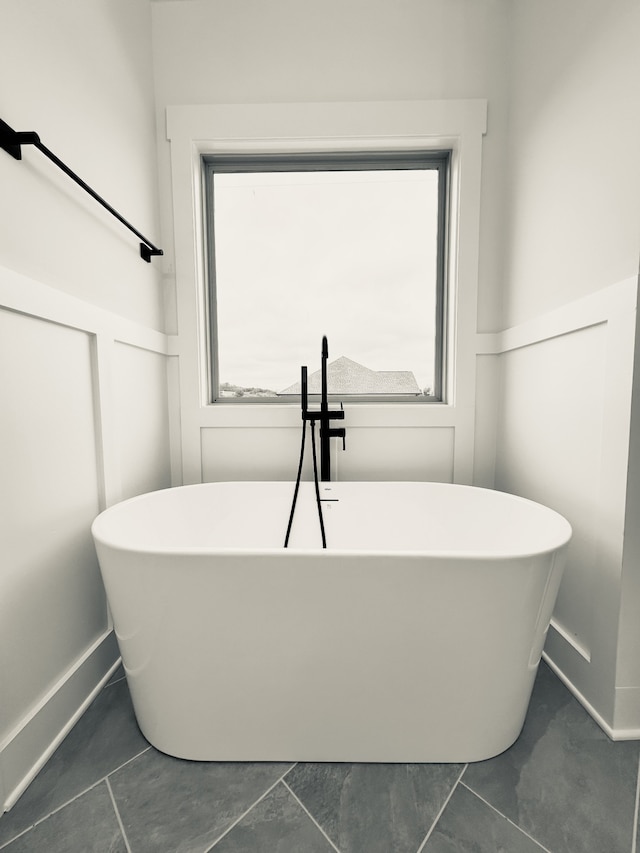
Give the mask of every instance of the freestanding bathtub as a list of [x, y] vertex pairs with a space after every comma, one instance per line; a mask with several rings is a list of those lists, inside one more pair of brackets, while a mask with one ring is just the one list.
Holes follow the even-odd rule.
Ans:
[[294, 484], [285, 482], [235, 482], [177, 487], [132, 498], [105, 511], [95, 520], [92, 530], [138, 724], [148, 741], [163, 752], [186, 759], [385, 762], [464, 762], [486, 759], [509, 748], [521, 731], [561, 576], [571, 529], [565, 518], [538, 504], [497, 491], [438, 483], [329, 483], [320, 485], [328, 549], [322, 550], [313, 483], [302, 483], [288, 549], [283, 547]]

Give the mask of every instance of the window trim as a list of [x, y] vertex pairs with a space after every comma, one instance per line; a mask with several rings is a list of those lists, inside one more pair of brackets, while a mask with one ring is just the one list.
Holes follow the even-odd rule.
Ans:
[[[254, 479], [269, 471], [269, 478], [281, 479], [284, 470], [277, 467], [289, 453], [290, 437], [299, 431], [300, 406], [217, 406], [208, 403], [204, 294], [205, 288], [201, 154], [261, 151], [347, 150], [369, 148], [452, 148], [450, 198], [451, 208], [448, 256], [450, 289], [447, 316], [447, 376], [446, 403], [424, 406], [380, 402], [348, 407], [350, 434], [384, 438], [393, 449], [410, 430], [420, 430], [428, 458], [432, 437], [451, 436], [451, 470], [445, 475], [455, 482], [472, 483], [476, 466], [476, 406], [478, 367], [487, 351], [487, 334], [479, 336], [477, 315], [483, 166], [483, 137], [487, 132], [488, 104], [486, 98], [426, 100], [236, 103], [167, 106], [166, 111], [166, 146], [160, 146], [159, 155], [168, 165], [163, 172], [163, 222], [168, 234], [162, 266], [169, 339], [168, 369], [171, 405], [172, 475], [177, 482], [195, 483], [211, 477], [211, 466], [219, 463], [210, 454], [219, 436], [222, 448], [235, 447], [239, 457], [232, 477]], [[244, 464], [242, 449], [248, 444], [269, 448], [269, 459], [255, 469]], [[351, 470], [363, 464], [350, 455]]]
[[368, 403], [400, 403], [423, 404], [446, 403], [447, 381], [447, 320], [449, 280], [448, 272], [451, 166], [453, 152], [451, 148], [415, 147], [389, 147], [373, 149], [328, 150], [227, 152], [219, 153], [205, 152], [201, 154], [203, 239], [205, 260], [205, 296], [208, 405], [290, 405], [296, 397], [224, 397], [219, 393], [220, 381], [218, 361], [217, 310], [215, 268], [215, 247], [213, 238], [214, 196], [214, 177], [215, 173], [310, 171], [356, 171], [429, 168], [438, 172], [438, 215], [433, 394], [428, 396], [371, 394], [345, 395], [331, 395], [349, 404]]

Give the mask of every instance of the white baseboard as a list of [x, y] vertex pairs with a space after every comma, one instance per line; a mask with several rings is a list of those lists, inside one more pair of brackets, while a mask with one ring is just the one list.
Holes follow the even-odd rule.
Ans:
[[3, 801], [0, 808], [0, 814], [11, 808], [87, 708], [118, 666], [120, 660], [118, 647], [113, 633], [110, 629], [97, 639], [48, 692], [33, 710], [26, 715], [0, 745], [0, 791]]
[[548, 665], [572, 694], [580, 703], [594, 720], [598, 724], [611, 740], [616, 741], [640, 739], [640, 726], [636, 727], [620, 727], [612, 726], [606, 721], [586, 698], [572, 683], [561, 669], [551, 660], [546, 652], [543, 652], [543, 658]]

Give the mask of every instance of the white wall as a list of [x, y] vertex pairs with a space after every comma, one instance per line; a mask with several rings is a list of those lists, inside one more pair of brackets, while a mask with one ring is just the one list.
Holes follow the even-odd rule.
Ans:
[[582, 2], [543, 0], [535, 3], [513, 0], [509, 111], [509, 167], [503, 327], [509, 327], [638, 273], [640, 205], [640, 159], [637, 155], [640, 132], [640, 79], [637, 45], [640, 9], [636, 0], [586, 0]]
[[[167, 339], [163, 332], [163, 285], [158, 258], [148, 265], [138, 256], [138, 239], [110, 216], [33, 147], [24, 147], [22, 162], [0, 150], [0, 514], [0, 809], [9, 807], [113, 667], [118, 658], [90, 532], [90, 523], [100, 510], [122, 497], [170, 484], [167, 401]], [[33, 0], [5, 5], [0, 36], [0, 71], [3, 82], [1, 118], [16, 130], [35, 130], [43, 142], [151, 240], [159, 240], [150, 12], [147, 0], [63, 0], [57, 3]]]
[[[640, 732], [640, 657], [638, 653], [637, 613], [640, 607], [640, 550], [635, 532], [639, 502], [636, 464], [638, 435], [631, 428], [638, 262], [640, 251], [640, 57], [637, 50], [640, 8], [635, 0], [572, 2], [514, 0], [512, 42], [506, 244], [502, 341], [516, 342], [500, 349], [498, 372], [502, 385], [497, 438], [496, 487], [543, 501], [563, 513], [574, 526], [574, 538], [546, 650], [550, 661], [609, 732], [618, 737]], [[638, 376], [634, 404], [637, 409]]]

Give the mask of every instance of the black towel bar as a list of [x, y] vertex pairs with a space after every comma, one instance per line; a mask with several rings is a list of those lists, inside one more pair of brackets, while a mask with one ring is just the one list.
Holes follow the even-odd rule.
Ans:
[[140, 239], [140, 255], [146, 262], [150, 262], [152, 256], [163, 255], [163, 250], [158, 248], [131, 224], [42, 143], [37, 133], [32, 131], [18, 132], [14, 130], [0, 118], [0, 147], [17, 160], [22, 160], [22, 154], [21, 145], [32, 144], [114, 216]]

